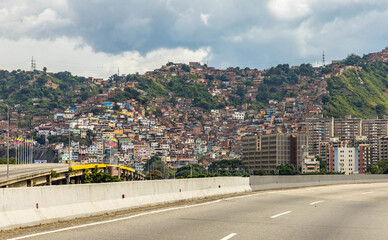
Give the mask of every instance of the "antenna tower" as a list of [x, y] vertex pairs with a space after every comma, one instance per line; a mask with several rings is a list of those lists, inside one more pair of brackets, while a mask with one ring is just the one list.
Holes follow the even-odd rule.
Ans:
[[31, 63], [31, 71], [35, 72], [34, 71], [36, 70], [36, 59], [35, 61], [33, 57], [32, 56]]
[[325, 66], [325, 54], [323, 50], [322, 61], [323, 66]]

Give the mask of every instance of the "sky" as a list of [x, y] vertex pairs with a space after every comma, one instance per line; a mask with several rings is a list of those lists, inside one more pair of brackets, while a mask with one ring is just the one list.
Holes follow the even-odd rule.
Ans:
[[172, 0], [0, 0], [0, 69], [14, 70], [19, 69], [30, 70], [32, 56], [36, 61], [37, 70], [47, 66], [49, 72], [67, 71], [80, 76], [108, 77], [114, 74], [142, 73], [159, 68], [168, 62], [198, 62], [222, 69], [232, 67], [265, 69], [280, 64], [300, 65], [302, 63], [310, 63], [315, 66], [322, 64], [322, 55], [325, 51], [326, 63], [345, 58], [352, 53], [360, 55], [379, 51], [388, 45], [388, 0], [206, 0], [194, 0], [190, 1]]

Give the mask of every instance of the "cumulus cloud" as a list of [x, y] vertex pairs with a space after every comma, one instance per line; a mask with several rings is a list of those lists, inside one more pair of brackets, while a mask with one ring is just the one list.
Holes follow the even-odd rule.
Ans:
[[[305, 62], [313, 63], [320, 60], [322, 51], [326, 52], [327, 60], [344, 58], [351, 53], [361, 54], [385, 48], [388, 35], [388, 2], [376, 0], [367, 1], [357, 0], [329, 0], [325, 1], [311, 0], [273, 0], [259, 1], [217, 0], [213, 1], [201, 0], [192, 1], [170, 0], [152, 0], [146, 1], [130, 0], [100, 1], [90, 0], [61, 0], [57, 1], [41, 0], [2, 0], [0, 4], [0, 38], [2, 43], [0, 49], [4, 51], [11, 46], [26, 50], [26, 57], [20, 50], [14, 60], [42, 54], [47, 57], [47, 63], [59, 58], [70, 66], [78, 58], [102, 67], [101, 72], [107, 74], [120, 66], [120, 71], [139, 72], [156, 68], [168, 60], [184, 61], [208, 61], [210, 65], [221, 68], [232, 66], [263, 68], [280, 63], [299, 64]], [[53, 54], [40, 52], [45, 44], [53, 47]], [[69, 51], [55, 52], [55, 44]], [[4, 59], [0, 61], [0, 68], [10, 63]], [[80, 69], [77, 73], [88, 71]], [[20, 68], [16, 65], [12, 68]]]
[[312, 12], [308, 0], [295, 0], [291, 1], [287, 0], [270, 0], [268, 4], [268, 7], [270, 11], [271, 12], [279, 19], [287, 20], [304, 17]]
[[195, 50], [191, 50], [182, 48], [168, 49], [160, 49], [151, 51], [145, 55], [141, 55], [138, 51], [126, 51], [119, 54], [111, 54], [100, 52], [96, 52], [80, 38], [72, 38], [62, 37], [54, 40], [39, 40], [27, 38], [20, 39], [16, 41], [5, 39], [0, 39], [0, 54], [3, 56], [8, 56], [6, 62], [2, 64], [2, 68], [13, 70], [15, 65], [22, 69], [29, 69], [31, 56], [33, 56], [37, 64], [37, 69], [41, 70], [46, 66], [50, 72], [69, 71], [77, 75], [88, 76], [102, 77], [106, 78], [116, 73], [120, 69], [121, 74], [136, 73], [136, 72], [143, 73], [149, 70], [158, 68], [169, 61], [178, 62], [200, 61], [205, 61], [209, 54], [210, 48], [200, 48]]

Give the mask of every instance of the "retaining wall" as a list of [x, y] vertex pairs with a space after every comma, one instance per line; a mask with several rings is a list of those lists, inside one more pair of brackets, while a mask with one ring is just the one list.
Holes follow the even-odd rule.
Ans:
[[77, 217], [83, 217], [138, 207], [154, 205], [185, 200], [190, 200], [220, 195], [252, 191], [249, 185], [249, 178], [235, 177], [219, 177], [217, 178], [189, 179], [127, 182], [94, 184], [89, 184], [19, 188], [10, 188], [0, 189], [0, 230], [15, 228], [15, 227], [36, 225], [61, 220], [73, 219]]
[[250, 176], [250, 185], [253, 191], [265, 190], [294, 188], [298, 187], [315, 186], [327, 185], [342, 184], [361, 183], [384, 182], [388, 181], [388, 175], [303, 175], [299, 176]]

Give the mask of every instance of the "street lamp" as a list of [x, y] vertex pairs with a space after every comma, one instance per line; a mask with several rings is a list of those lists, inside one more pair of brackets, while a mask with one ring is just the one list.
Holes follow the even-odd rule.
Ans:
[[69, 169], [71, 166], [72, 155], [71, 148], [71, 138], [70, 123], [69, 125], [69, 156], [68, 154], [69, 158]]

